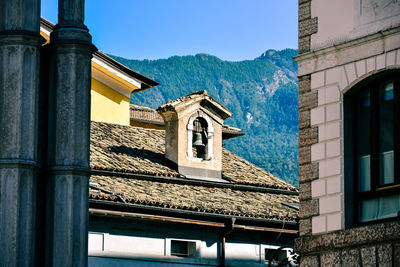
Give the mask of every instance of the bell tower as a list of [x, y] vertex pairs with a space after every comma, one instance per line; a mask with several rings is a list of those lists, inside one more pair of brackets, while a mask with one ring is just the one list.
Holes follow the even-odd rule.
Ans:
[[163, 117], [166, 127], [165, 144], [166, 142], [165, 152], [166, 158], [177, 164], [179, 172], [188, 178], [222, 182], [226, 182], [221, 178], [222, 164], [222, 127], [224, 120], [233, 114], [204, 91], [199, 91], [178, 99], [169, 102], [157, 109], [158, 113]]

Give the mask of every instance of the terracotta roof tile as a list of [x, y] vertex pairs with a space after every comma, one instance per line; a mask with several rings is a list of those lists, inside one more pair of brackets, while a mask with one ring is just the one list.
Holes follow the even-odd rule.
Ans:
[[130, 120], [135, 120], [153, 122], [151, 123], [163, 124], [164, 126], [164, 121], [162, 118], [155, 109], [153, 109], [146, 107], [130, 104]]
[[263, 169], [256, 166], [242, 158], [223, 148], [223, 178], [231, 180], [239, 184], [258, 186], [272, 188], [285, 189], [295, 191], [298, 190], [293, 186], [276, 177]]
[[[298, 195], [279, 193], [257, 192], [249, 190], [220, 187], [214, 187], [197, 184], [183, 184], [181, 178], [179, 183], [173, 177], [181, 177], [177, 170], [176, 165], [165, 159], [164, 152], [164, 130], [147, 129], [135, 127], [96, 122], [91, 122], [91, 137], [90, 156], [92, 169], [117, 172], [116, 176], [98, 175], [92, 175], [90, 179], [90, 198], [104, 201], [123, 202], [148, 206], [156, 206], [174, 209], [187, 210], [209, 213], [267, 219], [287, 220], [294, 221], [297, 217], [298, 211], [286, 205], [290, 203], [298, 205]], [[236, 155], [224, 149], [223, 154], [223, 178], [232, 181], [237, 184], [249, 185], [266, 188], [274, 188], [297, 191], [297, 189]], [[139, 174], [155, 176], [162, 176], [157, 180], [146, 180], [120, 177], [124, 174]], [[163, 176], [172, 177], [164, 180]]]
[[296, 221], [298, 211], [283, 204], [293, 203], [298, 206], [298, 197], [294, 195], [276, 194], [255, 192], [225, 188], [215, 188], [196, 185], [186, 185], [167, 182], [161, 182], [131, 179], [127, 178], [93, 175], [91, 178], [90, 199], [94, 199], [121, 202], [121, 198], [127, 203], [138, 204], [148, 206], [157, 206], [167, 208], [180, 209], [218, 214], [268, 219]]
[[[91, 128], [90, 165], [92, 169], [103, 170], [160, 176], [177, 177], [181, 176], [178, 172], [175, 164], [165, 158], [165, 130], [160, 130], [150, 129], [97, 122], [91, 122]], [[223, 148], [222, 173], [224, 179], [240, 184], [258, 186], [296, 191], [296, 188], [274, 176], [268, 172], [254, 165], [249, 162]]]
[[143, 174], [163, 176], [180, 176], [173, 164], [164, 157], [164, 131], [111, 124], [96, 122], [91, 122], [91, 138], [90, 155], [91, 161], [90, 165], [92, 169], [134, 173], [139, 174]]

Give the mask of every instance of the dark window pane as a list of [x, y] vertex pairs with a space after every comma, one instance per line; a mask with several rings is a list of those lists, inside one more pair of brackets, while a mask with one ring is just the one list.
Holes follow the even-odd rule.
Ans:
[[171, 240], [171, 250], [170, 254], [174, 256], [187, 257], [195, 257], [196, 255], [196, 243], [194, 242], [187, 241]]
[[185, 256], [188, 255], [188, 245], [186, 241], [181, 241], [171, 240], [171, 255], [181, 256]]
[[284, 250], [277, 251], [277, 249], [265, 249], [265, 260], [270, 260], [273, 256], [273, 260], [280, 262], [287, 258], [287, 252], [288, 251]]
[[368, 89], [363, 91], [357, 98], [356, 115], [357, 128], [356, 135], [357, 148], [358, 168], [358, 191], [368, 191], [371, 189], [370, 178], [370, 128], [370, 90]]
[[380, 185], [392, 184], [394, 181], [394, 125], [393, 127], [394, 119], [394, 111], [393, 88], [393, 81], [390, 80], [380, 85], [379, 118], [379, 143], [380, 155], [379, 153], [380, 161]]
[[397, 217], [400, 210], [400, 195], [393, 195], [391, 196], [383, 197], [360, 201], [360, 222], [364, 222], [386, 218]]

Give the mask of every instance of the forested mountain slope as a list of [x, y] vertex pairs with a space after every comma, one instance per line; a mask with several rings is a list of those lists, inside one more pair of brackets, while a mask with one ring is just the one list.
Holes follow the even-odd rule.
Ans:
[[217, 100], [233, 112], [234, 116], [226, 120], [226, 124], [241, 128], [247, 135], [224, 141], [224, 147], [288, 182], [297, 186], [298, 168], [297, 160], [298, 150], [298, 110], [297, 67], [292, 58], [297, 54], [297, 50], [286, 49], [281, 51], [269, 50], [256, 59], [236, 62], [225, 61], [213, 56], [205, 54], [198, 54], [194, 56], [175, 56], [167, 59], [151, 60], [130, 60], [114, 56], [113, 58], [136, 71], [153, 79], [161, 84], [155, 88], [149, 89], [132, 95], [131, 103], [155, 108], [167, 102], [195, 91], [206, 90]]

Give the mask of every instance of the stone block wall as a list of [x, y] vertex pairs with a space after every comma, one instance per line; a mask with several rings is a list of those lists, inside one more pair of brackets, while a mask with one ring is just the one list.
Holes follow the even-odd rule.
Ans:
[[311, 18], [311, 0], [299, 0], [299, 53], [303, 53], [308, 52], [310, 51], [310, 47], [311, 35], [317, 32], [318, 20], [317, 18]]
[[302, 251], [301, 260], [301, 266], [311, 267], [318, 266], [386, 266], [390, 267], [395, 266], [400, 266], [400, 224], [397, 222], [379, 224], [344, 230], [337, 231], [321, 235], [317, 235], [305, 237], [296, 240], [295, 245], [296, 249]]
[[[311, 147], [318, 142], [318, 127], [311, 127], [311, 110], [318, 106], [318, 91], [311, 91], [311, 74], [299, 76], [299, 197], [301, 201], [300, 206], [300, 221], [299, 225], [300, 231], [300, 235], [306, 235], [311, 233], [311, 224], [312, 216], [318, 215], [318, 201], [311, 199], [311, 182], [318, 178], [318, 163], [311, 163]], [[299, 53], [305, 53], [310, 51], [310, 47], [311, 35], [317, 31], [317, 23], [316, 18], [311, 19], [311, 0], [299, 0]]]

